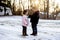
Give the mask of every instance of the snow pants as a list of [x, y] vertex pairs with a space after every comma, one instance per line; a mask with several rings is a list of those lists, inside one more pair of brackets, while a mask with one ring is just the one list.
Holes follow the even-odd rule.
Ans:
[[26, 35], [27, 33], [27, 27], [23, 26], [23, 35]]
[[31, 24], [32, 26], [33, 34], [37, 34], [37, 24], [33, 23]]

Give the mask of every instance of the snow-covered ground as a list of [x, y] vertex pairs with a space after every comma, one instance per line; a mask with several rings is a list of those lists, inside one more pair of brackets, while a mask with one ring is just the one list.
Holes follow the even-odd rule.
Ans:
[[31, 36], [30, 34], [32, 33], [31, 24], [29, 24], [29, 26], [27, 28], [27, 32], [28, 36], [24, 37], [22, 35], [22, 28], [21, 24], [22, 26], [21, 20], [21, 16], [6, 16], [4, 17], [0, 17], [0, 40], [60, 40], [60, 20], [44, 20], [40, 19], [37, 27], [38, 29], [38, 35], [36, 36]]

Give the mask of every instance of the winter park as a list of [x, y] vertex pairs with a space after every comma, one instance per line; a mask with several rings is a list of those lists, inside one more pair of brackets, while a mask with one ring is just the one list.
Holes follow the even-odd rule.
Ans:
[[60, 0], [0, 0], [0, 40], [60, 40]]
[[20, 36], [22, 35], [22, 30], [21, 21], [20, 17], [21, 18], [20, 16], [12, 16], [6, 17], [8, 16], [5, 17], [0, 17], [1, 21], [0, 19], [0, 40], [60, 40], [60, 21], [58, 20], [59, 21], [55, 20], [45, 20], [39, 19], [39, 22], [37, 27], [38, 29], [38, 35], [36, 36], [32, 36], [30, 35], [32, 30], [31, 27], [30, 23], [27, 29], [27, 32], [29, 36], [24, 37]]

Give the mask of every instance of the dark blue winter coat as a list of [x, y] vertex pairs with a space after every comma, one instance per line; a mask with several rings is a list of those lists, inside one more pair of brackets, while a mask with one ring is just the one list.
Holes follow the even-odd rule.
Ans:
[[39, 18], [39, 11], [37, 11], [33, 13], [34, 14], [30, 16], [30, 22], [33, 23], [38, 24]]

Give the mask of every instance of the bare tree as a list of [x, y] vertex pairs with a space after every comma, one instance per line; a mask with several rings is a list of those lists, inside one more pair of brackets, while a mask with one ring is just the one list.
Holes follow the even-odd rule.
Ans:
[[13, 14], [15, 14], [15, 0], [13, 1], [12, 10]]

